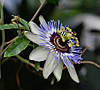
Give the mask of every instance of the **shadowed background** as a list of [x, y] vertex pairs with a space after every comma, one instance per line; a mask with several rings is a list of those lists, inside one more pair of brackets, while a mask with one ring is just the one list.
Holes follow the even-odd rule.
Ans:
[[[43, 15], [47, 22], [48, 21], [52, 19], [54, 19], [56, 22], [59, 18], [64, 25], [71, 25], [73, 30], [75, 30], [76, 31], [80, 41], [81, 47], [86, 48], [84, 47], [89, 47], [88, 49], [83, 56], [84, 60], [88, 60], [93, 61], [99, 64], [100, 64], [100, 0], [48, 0], [48, 2], [41, 10], [35, 19], [36, 20], [33, 21], [39, 25], [38, 15]], [[78, 75], [80, 79], [80, 83], [78, 84], [71, 80], [71, 79], [66, 69], [63, 72], [62, 78], [60, 82], [56, 82], [56, 79], [51, 74], [50, 77], [46, 80], [44, 79], [42, 75], [42, 72], [38, 72], [34, 69], [19, 61], [16, 57], [12, 57], [2, 65], [2, 78], [0, 81], [0, 90], [32, 90], [36, 89], [39, 90], [39, 89], [44, 90], [66, 90], [64, 89], [71, 90], [100, 90], [100, 69], [92, 65], [88, 64], [75, 65]], [[17, 15], [24, 19], [28, 21], [30, 21], [32, 17], [35, 13], [43, 0], [5, 0], [4, 11], [4, 17], [5, 23], [10, 23], [11, 19], [14, 18], [10, 15]], [[13, 31], [8, 30], [8, 32], [6, 29], [6, 41], [8, 41], [17, 36], [17, 31], [11, 30]], [[23, 57], [28, 59], [28, 56], [32, 49], [33, 48], [29, 47], [27, 49], [20, 53], [22, 54], [19, 54]], [[18, 82], [18, 78], [16, 78], [16, 75], [19, 70], [19, 74], [18, 76], [20, 80], [20, 87], [19, 89]], [[1, 31], [0, 33], [0, 45], [1, 43]], [[53, 81], [54, 79], [54, 83], [52, 86], [51, 84]]]

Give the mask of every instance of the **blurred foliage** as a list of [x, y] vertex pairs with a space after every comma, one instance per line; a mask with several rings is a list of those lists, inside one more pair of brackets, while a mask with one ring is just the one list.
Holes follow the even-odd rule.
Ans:
[[51, 17], [49, 18], [54, 19], [57, 21], [58, 19], [62, 21], [62, 22], [76, 15], [81, 13], [81, 11], [77, 10], [58, 10], [54, 11]]
[[100, 14], [99, 9], [100, 11], [100, 1], [98, 0], [93, 1], [95, 0], [80, 0], [80, 5], [78, 6], [80, 9], [81, 10], [84, 12], [86, 12], [90, 13], [91, 12], [96, 14]]
[[20, 14], [21, 18], [26, 19], [24, 20], [30, 21], [30, 20], [38, 8], [39, 8], [40, 2], [39, 0], [22, 0], [22, 2], [20, 6], [18, 8], [19, 16]]
[[47, 0], [48, 3], [57, 4], [58, 4], [59, 0]]

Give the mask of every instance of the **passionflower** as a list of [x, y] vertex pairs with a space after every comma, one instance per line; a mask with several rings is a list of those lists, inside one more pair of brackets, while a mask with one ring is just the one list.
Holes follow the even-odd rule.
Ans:
[[68, 26], [63, 26], [58, 19], [58, 22], [56, 22], [53, 20], [52, 20], [47, 23], [43, 17], [44, 16], [40, 16], [39, 19], [40, 23], [40, 27], [37, 26], [34, 22], [30, 21], [29, 24], [31, 31], [32, 32], [27, 31], [26, 33], [25, 31], [25, 36], [30, 40], [35, 43], [39, 45], [39, 46], [30, 53], [29, 58], [31, 60], [38, 61], [38, 62], [46, 60], [45, 65], [44, 63], [43, 75], [45, 79], [47, 79], [49, 75], [53, 72], [53, 73], [56, 78], [58, 82], [61, 78], [63, 68], [64, 64], [67, 68], [70, 75], [72, 79], [78, 83], [79, 83], [79, 81], [75, 68], [73, 64], [79, 64], [81, 60], [82, 59], [80, 54], [82, 53], [81, 48], [79, 46], [79, 42], [75, 32], [72, 32], [72, 29]]

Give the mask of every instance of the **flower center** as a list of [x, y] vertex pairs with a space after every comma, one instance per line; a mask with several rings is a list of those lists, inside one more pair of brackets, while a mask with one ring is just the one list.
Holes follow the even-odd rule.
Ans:
[[62, 40], [59, 34], [57, 33], [53, 33], [51, 36], [50, 41], [54, 46], [55, 44], [55, 49], [59, 51], [60, 52], [64, 52], [62, 53], [67, 52], [67, 54], [70, 50], [70, 48], [67, 43], [67, 39], [64, 43]]

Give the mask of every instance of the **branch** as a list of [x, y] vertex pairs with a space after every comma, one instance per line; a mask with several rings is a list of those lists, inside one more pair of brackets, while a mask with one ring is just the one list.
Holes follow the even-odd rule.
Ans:
[[[98, 68], [100, 68], [100, 65], [94, 62], [90, 61], [81, 61], [80, 64], [91, 64], [97, 67]], [[65, 65], [63, 68], [63, 70], [67, 68]], [[75, 64], [74, 62], [73, 64]]]
[[80, 64], [85, 64], [83, 63], [91, 64], [97, 67], [98, 68], [100, 68], [100, 65], [94, 62], [90, 61], [81, 61]]
[[16, 79], [17, 85], [19, 89], [19, 90], [23, 90], [20, 83], [19, 73], [22, 67], [22, 66], [23, 65], [19, 66], [19, 68], [16, 73]]
[[0, 61], [2, 58], [2, 56], [7, 49], [11, 46], [13, 42], [9, 44], [0, 54]]
[[[1, 53], [4, 47], [5, 39], [5, 31], [4, 30], [0, 31], [2, 32], [2, 44], [0, 48], [0, 51]], [[4, 0], [3, 0], [2, 5], [0, 2], [1, 10], [1, 24], [5, 23], [4, 22], [4, 18], [3, 11], [3, 4]]]
[[3, 5], [1, 6], [4, 6], [5, 0], [3, 0], [1, 4]]
[[44, 7], [47, 2], [48, 1], [44, 0], [43, 2], [38, 9], [30, 21], [33, 21], [36, 17], [40, 11], [43, 7], [43, 5]]
[[13, 43], [18, 37], [17, 35], [16, 37], [9, 41], [5, 43], [5, 45], [8, 44], [8, 45], [0, 54], [0, 61], [2, 58], [2, 56], [4, 53]]
[[5, 45], [13, 42], [19, 37], [17, 36], [15, 37], [11, 40], [5, 43]]

